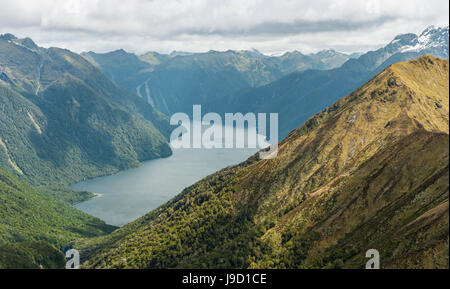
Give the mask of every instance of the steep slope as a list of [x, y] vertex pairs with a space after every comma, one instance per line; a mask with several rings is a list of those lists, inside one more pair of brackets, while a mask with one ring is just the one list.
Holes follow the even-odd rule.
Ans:
[[448, 58], [449, 45], [448, 41], [449, 35], [448, 28], [429, 27], [419, 35], [411, 34], [399, 35], [393, 41], [383, 48], [366, 53], [356, 59], [350, 59], [341, 67], [326, 71], [316, 70], [309, 70], [291, 74], [279, 80], [264, 86], [239, 92], [218, 101], [221, 105], [215, 106], [216, 99], [207, 105], [210, 111], [228, 112], [239, 111], [244, 112], [279, 112], [279, 135], [284, 138], [289, 132], [303, 123], [314, 114], [322, 110], [359, 87], [390, 65], [402, 61], [411, 60], [426, 54], [441, 58]]
[[279, 57], [262, 55], [258, 50], [243, 51], [234, 51], [230, 50], [222, 52], [214, 51], [203, 53], [187, 53], [175, 52], [168, 55], [164, 55], [152, 52], [139, 56], [120, 50], [103, 54], [98, 54], [91, 52], [82, 54], [120, 86], [142, 97], [159, 110], [167, 114], [182, 111], [190, 113], [192, 109], [192, 104], [203, 104], [210, 100], [215, 100], [243, 89], [264, 85], [279, 78], [295, 71], [302, 71], [308, 69], [328, 69], [338, 67], [352, 56], [330, 50], [308, 55], [303, 54], [297, 51], [286, 53]]
[[115, 227], [107, 225], [102, 221], [79, 211], [66, 203], [55, 200], [46, 196], [0, 167], [0, 268], [35, 268], [42, 264], [44, 268], [61, 267], [64, 263], [64, 257], [61, 252], [66, 245], [78, 239], [97, 236], [111, 232]]
[[160, 208], [105, 237], [79, 246], [85, 253], [85, 267], [142, 268], [318, 268], [330, 267], [363, 268], [366, 261], [365, 252], [372, 247], [380, 251], [382, 268], [415, 268], [448, 267], [449, 127], [449, 62], [430, 56], [425, 56], [416, 60], [394, 64], [357, 90], [309, 120], [280, 143], [277, 158], [259, 161], [256, 155], [240, 165], [222, 170], [185, 189], [181, 194]]
[[166, 138], [170, 130], [168, 119], [140, 98], [116, 86], [96, 68], [82, 57], [67, 50], [55, 48], [44, 49], [39, 47], [30, 39], [18, 39], [12, 35], [8, 34], [0, 36], [0, 165], [10, 169], [36, 185], [68, 184], [87, 178], [115, 172], [122, 169], [139, 165], [140, 161], [171, 155], [171, 151]]
[[[92, 52], [82, 53], [81, 55], [107, 75], [110, 79], [118, 85], [129, 90], [128, 92], [137, 93], [136, 88], [139, 85], [144, 81], [139, 76], [139, 74], [144, 74], [152, 70], [157, 65], [164, 61], [163, 56], [155, 53], [148, 53], [139, 57], [134, 54], [125, 52], [123, 49], [101, 54]], [[166, 54], [165, 58], [169, 58]]]
[[[360, 55], [359, 53], [347, 54], [342, 53], [338, 52], [333, 49], [329, 49], [327, 50], [323, 50], [316, 53], [310, 54], [309, 57], [310, 57], [316, 61], [323, 63], [322, 68], [322, 69], [327, 70], [340, 67], [341, 66], [347, 61], [354, 58], [358, 58]], [[313, 70], [313, 67], [308, 68]]]

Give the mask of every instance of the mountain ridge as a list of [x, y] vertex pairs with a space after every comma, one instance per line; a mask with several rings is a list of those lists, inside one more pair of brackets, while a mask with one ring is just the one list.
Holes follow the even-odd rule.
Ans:
[[[191, 100], [197, 103], [202, 103], [209, 97], [223, 96], [241, 89], [258, 86], [270, 82], [294, 71], [303, 70], [311, 68], [322, 69], [328, 69], [342, 65], [348, 59], [355, 56], [330, 51], [306, 55], [297, 51], [287, 52], [280, 56], [267, 56], [256, 50], [243, 50], [211, 51], [199, 53], [187, 53], [175, 52], [165, 55], [154, 52], [149, 52], [140, 56], [120, 50], [102, 54], [97, 54], [93, 52], [81, 53], [84, 57], [96, 65], [107, 75], [119, 85], [131, 92], [135, 92], [164, 113], [168, 114], [178, 111], [186, 111], [188, 107], [180, 105]], [[182, 87], [179, 91], [174, 88], [174, 83], [178, 83]]]
[[83, 267], [94, 268], [362, 268], [365, 263], [365, 251], [373, 247], [380, 251], [382, 268], [448, 268], [448, 149], [449, 145], [448, 126], [448, 60], [441, 60], [428, 55], [415, 60], [393, 64], [361, 87], [310, 119], [280, 143], [277, 157], [271, 160], [261, 160], [255, 155], [243, 163], [220, 171], [187, 188], [172, 200], [145, 216], [119, 229], [110, 236], [80, 244], [80, 249], [86, 250]]
[[[220, 108], [216, 107], [213, 102], [207, 104], [207, 108], [212, 111], [217, 110], [221, 113], [238, 109], [241, 113], [252, 112], [270, 112], [279, 114], [279, 136], [284, 137], [293, 129], [302, 124], [315, 113], [319, 112], [339, 99], [350, 93], [380, 73], [388, 66], [395, 63], [414, 59], [427, 54], [442, 58], [448, 58], [448, 27], [436, 29], [432, 34], [447, 38], [447, 42], [441, 43], [437, 46], [427, 47], [418, 51], [400, 52], [404, 44], [410, 44], [412, 39], [416, 39], [420, 37], [410, 33], [406, 42], [391, 43], [375, 51], [370, 51], [356, 58], [347, 61], [341, 67], [325, 71], [313, 70], [292, 73], [267, 85], [241, 91], [235, 94], [224, 97]], [[287, 107], [285, 103], [291, 104]]]
[[115, 85], [99, 70], [82, 57], [65, 49], [53, 48], [46, 49], [39, 47], [29, 38], [19, 39], [9, 34], [0, 37], [0, 97], [1, 101], [0, 114], [0, 138], [3, 144], [0, 149], [0, 165], [10, 169], [25, 178], [34, 185], [51, 186], [67, 185], [84, 179], [116, 172], [121, 169], [138, 166], [141, 161], [170, 155], [171, 151], [167, 141], [171, 129], [167, 117], [155, 110], [145, 101]]

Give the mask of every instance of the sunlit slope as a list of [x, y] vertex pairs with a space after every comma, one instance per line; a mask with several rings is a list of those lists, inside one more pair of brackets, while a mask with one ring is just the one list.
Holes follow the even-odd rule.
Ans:
[[[393, 143], [418, 130], [426, 130], [432, 132], [440, 132], [448, 134], [448, 92], [448, 60], [440, 60], [427, 56], [411, 62], [397, 64], [388, 68], [364, 86], [306, 122], [302, 127], [292, 132], [280, 145], [277, 157], [270, 161], [262, 161], [254, 164], [253, 171], [259, 175], [258, 181], [262, 180], [273, 188], [274, 184], [279, 184], [275, 194], [269, 195], [265, 191], [265, 201], [268, 205], [274, 202], [284, 207], [290, 201], [281, 199], [279, 194], [286, 194], [295, 199], [316, 189], [342, 174], [349, 174], [361, 164], [369, 159], [377, 152], [392, 145]], [[414, 75], [420, 75], [413, 80]]]
[[309, 120], [280, 143], [278, 156], [271, 160], [258, 160], [255, 156], [240, 165], [220, 171], [187, 188], [167, 204], [105, 238], [86, 243], [82, 247], [89, 252], [85, 267], [154, 268], [176, 267], [180, 268], [321, 268], [328, 267], [363, 268], [366, 262], [365, 253], [371, 247], [380, 251], [382, 267], [417, 268], [448, 267], [448, 220], [449, 170], [448, 147], [449, 69], [447, 61], [424, 55], [419, 59], [390, 66], [359, 89]]

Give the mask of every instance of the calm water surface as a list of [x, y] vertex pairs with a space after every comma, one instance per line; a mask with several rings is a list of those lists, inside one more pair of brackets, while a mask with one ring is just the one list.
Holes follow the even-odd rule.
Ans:
[[89, 191], [100, 195], [100, 196], [74, 206], [78, 209], [95, 216], [110, 224], [121, 226], [134, 220], [163, 204], [179, 193], [186, 187], [207, 176], [227, 166], [240, 163], [258, 151], [257, 149], [173, 149], [173, 155], [167, 158], [147, 161], [140, 167], [120, 172], [114, 175], [97, 178], [74, 184], [71, 189]]

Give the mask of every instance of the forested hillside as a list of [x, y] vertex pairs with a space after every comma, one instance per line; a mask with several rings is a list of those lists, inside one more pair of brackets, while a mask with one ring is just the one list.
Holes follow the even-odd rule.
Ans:
[[82, 57], [67, 50], [56, 48], [43, 49], [39, 47], [29, 38], [19, 39], [9, 34], [0, 36], [0, 166], [7, 168], [34, 184], [46, 186], [70, 184], [88, 178], [116, 172], [121, 169], [138, 166], [141, 161], [171, 155], [167, 139], [170, 129], [167, 117], [156, 111], [146, 102], [135, 95], [127, 92], [114, 84], [96, 68]]
[[5, 170], [0, 168], [0, 268], [37, 268], [41, 265], [45, 268], [63, 268], [65, 264], [65, 259], [61, 252], [70, 243], [82, 238], [87, 238], [107, 234], [114, 230], [114, 226], [107, 225], [103, 221], [79, 211], [66, 202], [58, 201], [44, 194]]

